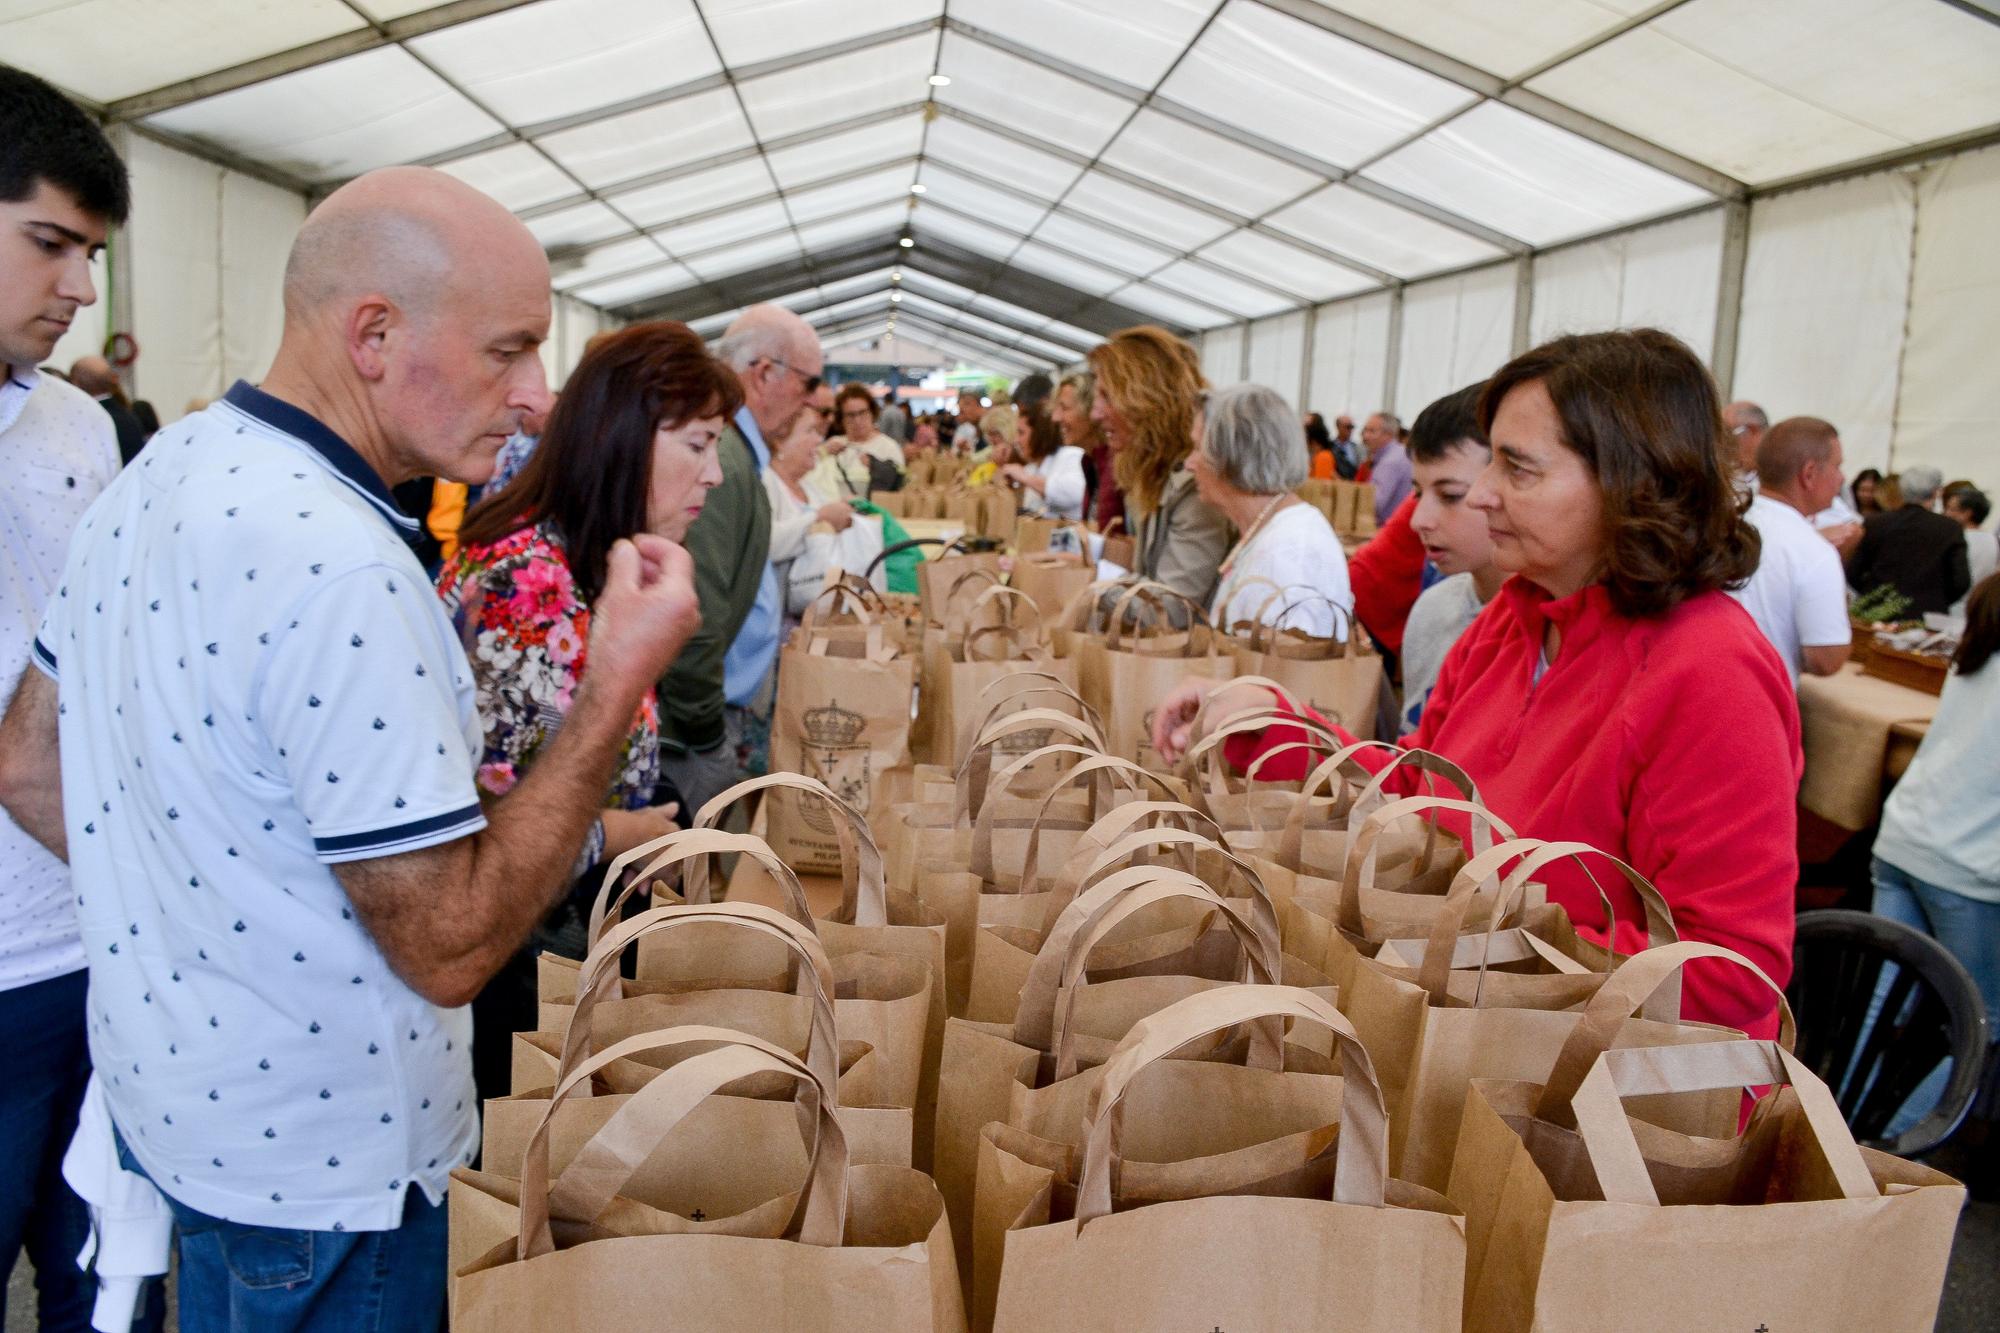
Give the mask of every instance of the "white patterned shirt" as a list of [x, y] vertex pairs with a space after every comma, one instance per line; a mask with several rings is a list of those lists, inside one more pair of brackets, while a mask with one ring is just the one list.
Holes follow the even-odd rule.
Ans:
[[[4, 707], [27, 663], [34, 634], [60, 574], [71, 533], [89, 505], [118, 472], [120, 461], [111, 420], [99, 404], [60, 378], [0, 365], [0, 476], [7, 480], [0, 488], [0, 707]], [[0, 991], [36, 984], [75, 972], [85, 965], [65, 864], [45, 849], [0, 809]]]
[[92, 1057], [120, 1133], [160, 1189], [196, 1210], [244, 1223], [314, 1231], [395, 1228], [412, 1184], [441, 1202], [451, 1167], [470, 1161], [477, 1139], [468, 1010], [437, 1008], [398, 979], [360, 923], [330, 865], [446, 843], [484, 827], [472, 779], [481, 741], [469, 663], [405, 536], [417, 530], [357, 452], [307, 413], [239, 382], [221, 402], [162, 431], [88, 511], [34, 646], [37, 663], [58, 678], [64, 807], [78, 916], [91, 973], [88, 1016]]

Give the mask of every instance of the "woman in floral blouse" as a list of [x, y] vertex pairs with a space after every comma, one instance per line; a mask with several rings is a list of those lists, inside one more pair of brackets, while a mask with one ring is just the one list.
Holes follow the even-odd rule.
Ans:
[[[458, 554], [439, 575], [439, 591], [460, 629], [475, 676], [485, 746], [476, 780], [483, 795], [507, 793], [560, 726], [587, 666], [591, 613], [612, 543], [643, 530], [678, 542], [723, 474], [716, 446], [725, 424], [744, 401], [738, 379], [684, 323], [648, 322], [593, 340], [549, 416], [539, 445], [515, 479], [471, 509], [460, 528]], [[658, 703], [650, 690], [641, 703], [604, 800], [604, 811], [576, 862], [576, 875], [674, 829], [679, 796], [660, 773]], [[507, 993], [490, 1004], [475, 1004], [475, 1023], [498, 1031], [495, 1078], [504, 1094], [506, 1035], [518, 1026], [520, 993], [524, 988], [532, 1027], [533, 953], [542, 945], [578, 945], [561, 937], [567, 903], [542, 929], [521, 958], [490, 985]]]

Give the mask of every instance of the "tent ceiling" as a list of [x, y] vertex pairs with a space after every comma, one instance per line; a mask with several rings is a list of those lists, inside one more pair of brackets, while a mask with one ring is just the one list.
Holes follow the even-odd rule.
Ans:
[[2000, 23], [1987, 0], [921, 0], [453, 0], [79, 0], [0, 8], [0, 50], [95, 105], [107, 116], [317, 191], [374, 166], [417, 160], [449, 169], [522, 214], [551, 253], [559, 288], [617, 311], [718, 316], [756, 299], [803, 292], [800, 309], [830, 306], [837, 286], [898, 263], [953, 286], [958, 307], [929, 313], [949, 332], [1011, 306], [1002, 345], [1022, 356], [1051, 320], [1088, 338], [1140, 318], [1205, 328], [1501, 258], [1834, 171], [2000, 132]]

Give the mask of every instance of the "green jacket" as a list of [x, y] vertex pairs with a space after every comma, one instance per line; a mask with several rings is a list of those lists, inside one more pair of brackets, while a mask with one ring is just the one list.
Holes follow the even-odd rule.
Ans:
[[707, 751], [724, 739], [724, 656], [754, 605], [768, 559], [771, 517], [769, 503], [751, 447], [733, 422], [718, 440], [724, 480], [708, 494], [702, 513], [690, 527], [683, 543], [692, 558], [703, 624], [659, 682], [658, 698], [663, 746], [671, 752]]

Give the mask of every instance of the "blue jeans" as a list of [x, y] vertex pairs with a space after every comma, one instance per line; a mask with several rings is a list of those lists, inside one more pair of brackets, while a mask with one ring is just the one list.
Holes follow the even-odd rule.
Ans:
[[1890, 863], [1874, 857], [1872, 867], [1875, 888], [1874, 911], [1933, 936], [1968, 970], [1985, 1004], [1989, 1019], [2000, 1024], [2000, 904], [1981, 901], [1914, 878]]
[[[1989, 1020], [2000, 1018], [2000, 904], [1979, 901], [1918, 879], [1878, 857], [1873, 859], [1874, 912], [1912, 927], [1938, 940], [1968, 971], [1985, 1004]], [[1950, 1061], [1946, 1061], [1915, 1091], [1888, 1129], [1891, 1138], [1912, 1126], [1938, 1103], [1950, 1075]], [[1870, 1012], [1882, 1004], [1879, 994]]]
[[[436, 1333], [442, 1327], [446, 1276], [446, 1208], [432, 1205], [420, 1189], [411, 1186], [400, 1227], [384, 1231], [309, 1231], [243, 1224], [212, 1217], [165, 1196], [175, 1218], [179, 1268], [179, 1326], [183, 1333], [283, 1333], [322, 1330], [332, 1333]], [[121, 1138], [118, 1145], [122, 1166], [134, 1173], [145, 1174]]]
[[[78, 1268], [76, 1260], [91, 1227], [87, 1209], [61, 1176], [61, 1163], [72, 1138], [90, 1071], [85, 1015], [88, 973], [81, 969], [68, 975], [0, 992], [0, 1031], [5, 1031], [9, 1066], [0, 1081], [0, 1326], [7, 1325], [5, 1281], [24, 1246], [34, 1267], [40, 1328], [46, 1330], [87, 1330], [96, 1292], [95, 1279]], [[160, 1283], [150, 1283], [149, 1298], [133, 1322], [136, 1330], [158, 1330], [164, 1320], [164, 1299]]]

